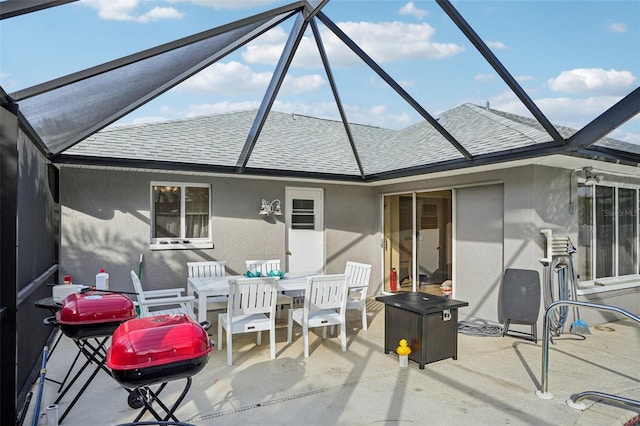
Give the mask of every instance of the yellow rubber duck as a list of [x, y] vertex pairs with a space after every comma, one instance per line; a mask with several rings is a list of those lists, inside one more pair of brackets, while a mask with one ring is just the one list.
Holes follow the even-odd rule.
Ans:
[[396, 351], [398, 355], [408, 355], [411, 353], [411, 349], [408, 345], [408, 343], [406, 339], [402, 339], [399, 341], [399, 345], [396, 350]]

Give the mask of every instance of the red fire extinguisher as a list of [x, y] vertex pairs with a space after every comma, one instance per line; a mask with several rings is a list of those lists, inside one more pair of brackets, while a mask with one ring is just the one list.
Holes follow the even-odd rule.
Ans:
[[395, 268], [391, 268], [390, 275], [390, 288], [391, 292], [396, 292], [397, 290], [397, 272]]

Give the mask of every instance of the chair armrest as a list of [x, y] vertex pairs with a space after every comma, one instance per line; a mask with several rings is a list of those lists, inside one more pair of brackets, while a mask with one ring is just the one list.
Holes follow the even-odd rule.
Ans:
[[173, 296], [180, 297], [185, 292], [184, 288], [172, 288], [168, 289], [148, 290], [144, 291], [145, 298], [156, 297], [162, 297]]
[[368, 285], [359, 285], [355, 284], [357, 285], [351, 285], [348, 287], [350, 290], [367, 289], [368, 287]]
[[183, 303], [191, 303], [196, 299], [192, 296], [184, 296], [182, 297], [176, 297], [156, 299], [151, 300], [147, 300], [141, 305], [150, 306], [158, 306], [177, 305]]

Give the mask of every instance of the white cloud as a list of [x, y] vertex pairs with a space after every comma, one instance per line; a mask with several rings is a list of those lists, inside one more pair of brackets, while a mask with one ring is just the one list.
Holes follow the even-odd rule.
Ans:
[[607, 70], [596, 68], [587, 69], [585, 68], [578, 68], [567, 71], [563, 71], [558, 77], [547, 80], [549, 87], [554, 91], [568, 93], [586, 93], [591, 92], [612, 95], [627, 93], [637, 79], [628, 71]]
[[[272, 71], [255, 73], [250, 67], [235, 61], [227, 63], [216, 63], [179, 85], [175, 90], [183, 92], [204, 93], [213, 93], [228, 96], [243, 94], [264, 93], [272, 77]], [[309, 92], [319, 88], [326, 83], [322, 76], [317, 74], [296, 76], [287, 75], [282, 85], [280, 94]]]
[[[386, 62], [444, 58], [456, 55], [464, 51], [463, 47], [454, 43], [439, 43], [431, 40], [435, 34], [435, 29], [428, 24], [410, 24], [399, 22], [376, 23], [368, 22], [343, 22], [338, 25], [357, 45], [377, 62], [382, 63]], [[273, 65], [277, 63], [286, 41], [287, 36], [281, 28], [273, 34], [268, 33], [252, 42], [243, 53], [243, 57], [247, 62]], [[363, 64], [362, 62], [346, 45], [327, 29], [321, 27], [321, 36], [331, 67], [344, 67]], [[303, 38], [297, 51], [292, 66], [298, 66], [308, 68], [317, 68], [322, 66], [315, 41], [308, 33]]]
[[278, 0], [167, 0], [171, 3], [188, 3], [200, 6], [210, 7], [216, 10], [221, 10], [225, 9], [236, 10], [252, 8], [270, 4], [278, 3]]
[[607, 23], [607, 28], [611, 31], [617, 33], [623, 33], [627, 31], [627, 27], [625, 23], [608, 21], [610, 22]]
[[11, 74], [2, 72], [0, 72], [0, 86], [1, 86], [8, 92], [12, 91], [12, 90], [17, 88], [17, 84], [16, 80], [12, 78]]
[[[248, 45], [242, 55], [243, 59], [250, 63], [266, 64], [271, 65], [276, 65], [283, 50], [288, 36], [280, 26], [272, 29], [255, 40]], [[298, 52], [303, 51], [299, 46]]]
[[242, 93], [252, 93], [265, 90], [271, 78], [272, 72], [266, 72], [256, 73], [252, 71], [250, 67], [235, 61], [227, 63], [215, 63], [199, 73], [179, 85], [176, 90], [193, 92], [198, 93], [217, 93], [225, 95], [236, 95]]
[[184, 15], [177, 10], [171, 7], [156, 7], [142, 14], [135, 14], [136, 11], [142, 4], [140, 0], [83, 0], [82, 3], [96, 10], [100, 18], [107, 20], [144, 23], [153, 22], [166, 19], [181, 19]]
[[484, 83], [485, 82], [490, 81], [494, 79], [494, 75], [492, 74], [477, 74], [474, 79], [477, 81]]
[[509, 48], [502, 42], [496, 41], [495, 41], [489, 41], [486, 43], [489, 48], [499, 50], [504, 50]]
[[260, 105], [260, 101], [251, 101], [233, 102], [225, 101], [220, 103], [206, 104], [208, 103], [190, 105], [187, 112], [182, 116], [191, 117], [224, 113], [231, 112], [244, 111], [258, 109]]
[[297, 77], [293, 77], [289, 75], [285, 76], [282, 87], [282, 94], [292, 93], [297, 94], [311, 91], [315, 90], [319, 88], [325, 84], [325, 80], [318, 73], [313, 75], [308, 75]]
[[398, 12], [401, 15], [408, 15], [413, 16], [419, 19], [423, 19], [429, 13], [425, 10], [417, 8], [413, 2], [409, 2], [402, 6]]

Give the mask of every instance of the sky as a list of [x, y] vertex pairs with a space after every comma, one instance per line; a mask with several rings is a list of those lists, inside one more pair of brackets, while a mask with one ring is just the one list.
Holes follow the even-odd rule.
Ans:
[[[552, 123], [580, 129], [640, 85], [640, 0], [566, 0], [544, 1], [504, 0], [454, 0], [450, 2]], [[0, 86], [10, 93], [281, 6], [293, 1], [252, 0], [83, 0], [0, 21]], [[433, 116], [467, 102], [528, 117], [532, 115], [434, 0], [330, 0], [321, 10]], [[290, 19], [118, 121], [115, 125], [151, 122], [258, 108], [294, 21]], [[328, 29], [317, 22], [348, 121], [393, 129], [402, 129], [421, 120], [421, 116]], [[272, 109], [278, 111], [331, 119], [340, 117], [311, 32], [308, 28]], [[640, 145], [640, 114], [608, 136]]]

